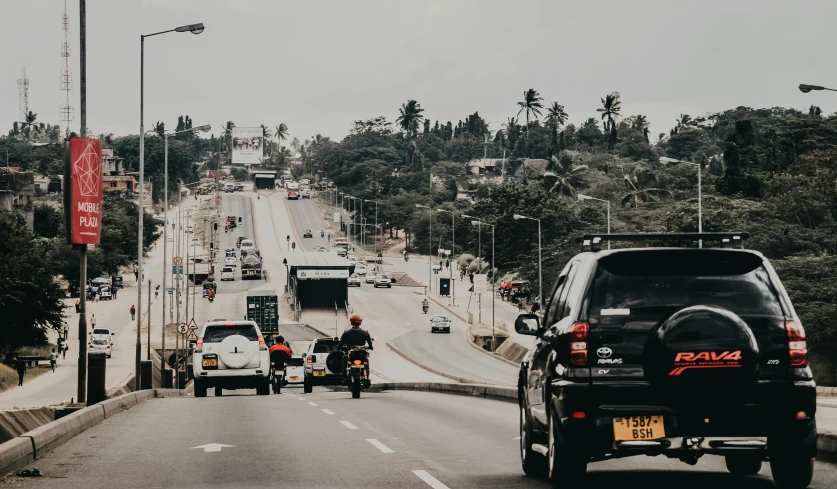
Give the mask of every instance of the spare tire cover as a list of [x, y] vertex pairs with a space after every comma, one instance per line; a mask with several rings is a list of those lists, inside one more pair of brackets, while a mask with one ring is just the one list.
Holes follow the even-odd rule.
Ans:
[[221, 361], [227, 368], [234, 369], [240, 369], [246, 367], [251, 361], [256, 352], [256, 348], [249, 339], [241, 335], [230, 335], [221, 342], [219, 357]]
[[329, 371], [333, 373], [339, 373], [343, 372], [344, 355], [342, 351], [336, 350], [338, 351], [332, 351], [328, 356], [326, 360], [326, 365]]
[[653, 383], [661, 384], [668, 389], [682, 389], [686, 391], [723, 390], [743, 393], [747, 387], [754, 385], [758, 377], [759, 348], [752, 330], [740, 317], [726, 309], [707, 306], [692, 306], [676, 312], [650, 333], [644, 352], [644, 366], [647, 378]]

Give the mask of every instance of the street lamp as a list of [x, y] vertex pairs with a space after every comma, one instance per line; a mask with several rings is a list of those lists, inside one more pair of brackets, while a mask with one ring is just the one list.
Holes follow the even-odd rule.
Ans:
[[[378, 227], [378, 201], [366, 200], [367, 203], [374, 203], [375, 205], [375, 227], [376, 233], [377, 235]], [[375, 249], [375, 255], [377, 259], [378, 248], [378, 244], [379, 238], [376, 238]], [[382, 240], [382, 236], [380, 236], [381, 241]]]
[[[455, 254], [455, 211], [451, 211], [444, 209], [439, 208], [437, 211], [446, 213], [450, 213], [452, 217], [452, 247], [450, 257], [450, 259], [454, 259], [454, 266], [456, 262], [454, 258]], [[449, 266], [450, 276], [450, 282], [452, 298], [452, 305], [455, 306], [455, 289], [453, 277], [453, 267]]]
[[480, 218], [473, 216], [463, 214], [462, 217], [465, 218], [475, 219], [470, 223], [479, 227], [481, 233], [481, 226], [486, 225], [491, 226], [492, 232], [492, 245], [491, 264], [492, 302], [492, 351], [496, 350], [495, 319], [496, 284], [495, 279], [496, 271], [494, 266], [495, 262], [494, 248], [495, 242], [495, 225], [483, 222]]
[[[166, 283], [167, 270], [166, 269], [167, 263], [166, 259], [167, 255], [167, 242], [168, 216], [167, 212], [169, 207], [168, 200], [168, 136], [182, 133], [202, 131], [200, 132], [208, 132], [211, 128], [210, 124], [171, 133], [164, 132], [164, 208], [163, 263], [163, 273], [162, 286], [163, 290], [162, 307], [162, 345], [163, 359], [161, 365], [161, 375], [164, 380], [166, 377], [166, 357], [165, 338], [166, 312], [165, 305], [167, 292]], [[172, 259], [172, 277], [174, 274], [174, 267], [178, 266]]]
[[837, 89], [828, 88], [821, 86], [805, 84], [800, 84], [798, 88], [801, 92], [806, 93], [813, 91], [821, 91], [825, 90], [830, 91], [837, 91]]
[[[700, 164], [666, 157], [660, 157], [659, 160], [661, 164], [666, 164], [681, 163], [691, 165], [696, 167], [698, 176], [698, 220], [699, 218], [698, 227], [698, 233], [702, 235], [702, 182], [701, 177], [702, 173]], [[702, 248], [702, 238], [699, 241], [699, 248]]]
[[432, 287], [432, 214], [433, 210], [428, 206], [423, 205], [419, 204], [415, 204], [416, 208], [423, 208], [429, 210], [429, 254], [428, 258], [429, 262], [429, 274], [428, 287], [426, 295], [430, 294]]
[[542, 284], [542, 258], [541, 235], [541, 219], [538, 219], [521, 215], [519, 214], [514, 214], [513, 217], [516, 220], [524, 219], [538, 222], [538, 249], [539, 261], [538, 265], [539, 271], [539, 294], [540, 304], [544, 303]]
[[[581, 194], [577, 195], [579, 201], [590, 200], [594, 201], [603, 202], [607, 204], [607, 231], [608, 235], [611, 234], [611, 220], [610, 205], [610, 201], [602, 199], [595, 198], [587, 195]], [[611, 248], [611, 243], [609, 239], [607, 245], [609, 250]]]
[[[142, 282], [143, 234], [143, 222], [144, 212], [143, 208], [144, 192], [144, 138], [145, 134], [144, 125], [144, 44], [145, 38], [172, 32], [191, 32], [195, 34], [201, 34], [205, 29], [202, 23], [181, 26], [168, 30], [141, 36], [140, 100], [139, 162], [139, 186], [138, 215], [138, 258], [137, 271], [138, 283]], [[138, 285], [136, 312], [137, 330], [135, 368], [135, 391], [140, 389], [141, 371], [140, 373], [141, 357], [142, 287]]]

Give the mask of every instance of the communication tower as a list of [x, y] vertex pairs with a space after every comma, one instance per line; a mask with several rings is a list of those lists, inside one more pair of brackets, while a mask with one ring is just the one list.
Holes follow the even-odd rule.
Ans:
[[64, 104], [59, 108], [60, 116], [60, 120], [64, 123], [66, 136], [69, 137], [70, 131], [70, 123], [73, 119], [73, 108], [71, 104], [72, 86], [72, 77], [70, 69], [70, 58], [69, 25], [69, 19], [67, 11], [67, 0], [64, 0], [64, 8], [62, 20], [62, 27], [64, 36], [61, 48], [61, 55], [64, 60], [64, 69], [61, 75], [61, 89], [64, 93]]
[[17, 80], [19, 96], [19, 102], [20, 122], [25, 122], [29, 111], [28, 106], [28, 94], [29, 80], [26, 74], [26, 67], [23, 65], [21, 72], [21, 77]]

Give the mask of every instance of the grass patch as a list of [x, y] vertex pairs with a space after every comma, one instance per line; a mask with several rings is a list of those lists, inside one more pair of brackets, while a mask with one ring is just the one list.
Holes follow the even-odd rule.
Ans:
[[[16, 370], [4, 364], [0, 364], [0, 392], [4, 392], [18, 386], [18, 375]], [[28, 368], [24, 377], [24, 385], [36, 377], [48, 372], [51, 372], [51, 368], [48, 366], [43, 366]]]
[[24, 346], [19, 348], [16, 353], [17, 355], [26, 356], [38, 356], [49, 357], [53, 348], [54, 348], [58, 351], [57, 345], [51, 344], [45, 344], [47, 345]]

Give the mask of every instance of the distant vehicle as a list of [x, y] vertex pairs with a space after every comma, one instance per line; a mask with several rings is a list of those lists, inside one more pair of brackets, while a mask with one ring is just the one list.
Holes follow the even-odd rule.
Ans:
[[235, 191], [235, 187], [232, 185], [228, 185], [225, 189], [225, 193], [232, 193]]
[[345, 252], [342, 256], [347, 256], [350, 248], [348, 242], [344, 241], [338, 241], [334, 244], [337, 251], [342, 250]]
[[244, 254], [246, 250], [255, 249], [255, 243], [250, 239], [245, 238], [240, 242], [240, 246], [239, 247], [242, 253], [242, 255]]
[[194, 376], [194, 397], [206, 397], [208, 388], [214, 387], [216, 396], [222, 395], [222, 389], [256, 389], [258, 395], [270, 395], [270, 362], [269, 353], [262, 334], [255, 321], [208, 321], [200, 330], [194, 354], [193, 372]]
[[235, 191], [243, 191], [244, 187], [242, 184], [238, 183], [237, 182], [234, 186]]
[[288, 194], [287, 199], [290, 200], [299, 200], [299, 194], [295, 191], [289, 191]]
[[342, 248], [338, 247], [334, 249], [339, 257], [343, 257], [347, 256], [348, 252], [348, 251]]
[[192, 225], [188, 225], [186, 228], [185, 232], [188, 233], [193, 233], [194, 227]]
[[246, 319], [256, 322], [261, 332], [268, 333], [273, 333], [278, 332], [278, 322], [279, 318], [278, 309], [279, 297], [275, 289], [256, 289], [248, 291], [246, 299], [247, 309], [247, 315]]
[[362, 262], [358, 262], [356, 265], [355, 269], [355, 273], [359, 275], [364, 275], [364, 276], [368, 273], [368, 269], [366, 265]]
[[349, 255], [348, 258], [349, 262], [353, 264], [357, 263], [357, 257], [353, 255]]
[[286, 186], [288, 191], [295, 191], [299, 190], [299, 184], [296, 182], [290, 181], [292, 182], [288, 182]]
[[315, 249], [315, 251], [320, 252], [325, 252], [329, 251], [323, 246], [316, 246]]
[[239, 249], [242, 241], [247, 239], [248, 238], [244, 236], [240, 236], [237, 238], [236, 245]]
[[88, 353], [105, 353], [107, 358], [112, 358], [112, 345], [109, 341], [101, 339], [93, 339], [88, 346]]
[[378, 274], [375, 279], [374, 286], [376, 288], [380, 287], [384, 287], [391, 288], [392, 286], [392, 281], [390, 277], [386, 274]]
[[302, 179], [299, 181], [299, 185], [303, 185], [306, 186], [310, 185], [310, 180], [308, 179]]
[[304, 393], [311, 393], [314, 385], [341, 385], [343, 381], [344, 355], [338, 348], [340, 338], [319, 338], [312, 341], [307, 352], [303, 356], [305, 360]]
[[123, 278], [120, 274], [119, 276], [112, 276], [111, 281], [111, 288], [114, 289], [123, 289], [124, 287]]
[[242, 279], [260, 279], [262, 276], [262, 261], [260, 256], [256, 252], [247, 254], [241, 258], [241, 267]]
[[91, 341], [98, 339], [102, 340], [106, 340], [107, 342], [112, 343], [112, 337], [115, 333], [110, 332], [109, 328], [94, 328], [91, 334]]
[[437, 315], [430, 318], [431, 326], [431, 333], [440, 332], [450, 333], [451, 320], [448, 316], [442, 315]]
[[223, 281], [235, 281], [235, 272], [233, 267], [228, 266], [224, 266], [221, 271], [220, 280]]
[[300, 194], [301, 198], [306, 199], [304, 198], [310, 199], [311, 195], [311, 193], [310, 189], [306, 188], [302, 190], [301, 189]]
[[193, 238], [191, 241], [190, 247], [191, 246], [200, 246], [201, 244], [201, 240], [198, 238]]
[[376, 273], [374, 271], [370, 271], [366, 273], [365, 280], [367, 284], [375, 284], [376, 277]]
[[361, 279], [357, 273], [351, 275], [347, 281], [347, 286], [352, 287], [350, 286], [355, 286], [360, 287], [361, 285]]
[[226, 266], [233, 267], [237, 267], [238, 263], [237, 257], [233, 256], [227, 256], [224, 261], [224, 265]]
[[313, 233], [311, 229], [307, 229], [304, 231], [303, 238], [313, 238]]
[[100, 285], [98, 292], [100, 301], [101, 300], [111, 300], [113, 299], [111, 289], [112, 288], [108, 285]]

